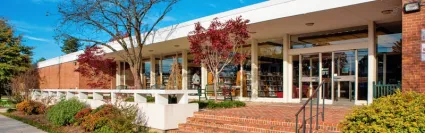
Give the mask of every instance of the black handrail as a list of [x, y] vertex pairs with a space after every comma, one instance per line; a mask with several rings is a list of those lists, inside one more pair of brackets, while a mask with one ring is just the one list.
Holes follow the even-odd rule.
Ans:
[[[311, 118], [315, 117], [312, 115], [313, 107], [313, 102], [312, 100], [314, 95], [316, 95], [317, 100], [316, 113], [315, 118], [316, 116], [316, 130], [320, 129], [319, 128], [319, 103], [320, 99], [319, 94], [319, 90], [322, 89], [322, 98], [323, 102], [322, 105], [322, 109], [323, 109], [321, 113], [322, 117], [322, 121], [324, 121], [324, 116], [325, 100], [325, 96], [324, 98], [325, 91], [323, 85], [324, 85], [324, 81], [322, 81], [316, 89], [308, 99], [303, 105], [297, 112], [295, 115], [296, 117], [296, 128], [295, 126], [296, 133], [300, 132], [299, 131], [298, 124], [298, 119], [299, 113], [303, 112], [303, 118], [302, 123], [300, 128], [302, 128], [304, 133], [306, 132], [306, 120], [311, 120], [310, 121], [310, 133], [313, 131], [312, 125], [313, 123], [313, 119]], [[306, 107], [309, 102], [310, 102], [310, 117], [307, 119], [306, 118], [305, 111]]]

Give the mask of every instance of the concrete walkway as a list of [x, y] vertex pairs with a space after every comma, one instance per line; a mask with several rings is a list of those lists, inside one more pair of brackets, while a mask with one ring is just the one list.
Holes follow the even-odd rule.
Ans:
[[24, 123], [7, 117], [2, 115], [0, 115], [0, 133], [47, 133], [30, 125]]

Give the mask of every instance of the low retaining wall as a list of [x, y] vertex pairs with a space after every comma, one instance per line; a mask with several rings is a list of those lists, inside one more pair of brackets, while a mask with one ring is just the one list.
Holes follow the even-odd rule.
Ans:
[[[177, 129], [179, 123], [185, 123], [188, 117], [192, 117], [194, 113], [199, 110], [198, 103], [188, 103], [188, 93], [197, 93], [197, 90], [84, 90], [62, 89], [33, 89], [32, 92], [32, 97], [34, 100], [38, 100], [49, 97], [55, 101], [59, 101], [61, 99], [67, 99], [76, 98], [85, 103], [92, 108], [96, 108], [104, 104], [111, 103], [118, 103], [124, 105], [136, 105], [139, 109], [139, 117], [143, 117], [147, 122], [147, 126], [153, 128], [161, 130]], [[129, 95], [134, 97], [134, 102], [126, 102], [118, 99], [117, 94], [124, 94]], [[177, 96], [177, 104], [168, 104], [168, 95], [173, 95]], [[151, 95], [155, 97], [155, 103], [147, 103], [146, 95]], [[109, 95], [111, 97], [109, 103], [105, 98], [104, 100], [105, 95]], [[90, 94], [94, 98], [88, 99]], [[55, 102], [51, 103], [54, 104]]]

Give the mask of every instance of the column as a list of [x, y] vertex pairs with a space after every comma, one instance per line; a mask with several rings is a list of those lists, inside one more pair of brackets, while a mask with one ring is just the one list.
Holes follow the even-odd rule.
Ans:
[[162, 84], [163, 86], [163, 70], [162, 72], [163, 67], [162, 60], [163, 60], [163, 56], [161, 54], [160, 59], [158, 64], [159, 66], [159, 78], [160, 82], [159, 80], [161, 86]]
[[289, 69], [289, 54], [288, 52], [290, 48], [290, 36], [288, 35], [284, 35], [283, 38], [283, 78], [283, 96], [284, 102], [288, 102], [290, 97], [291, 97], [290, 93], [290, 89], [293, 87], [290, 87], [290, 83], [288, 79], [290, 78]]
[[251, 85], [251, 98], [254, 99], [258, 98], [258, 89], [259, 85], [258, 72], [258, 44], [256, 40], [254, 39], [252, 39], [251, 46], [251, 76], [252, 80]]
[[359, 71], [358, 62], [359, 64], [358, 57], [358, 50], [355, 50], [355, 83], [354, 94], [355, 92], [354, 98], [355, 104], [357, 104], [358, 96], [358, 83], [359, 85], [358, 78], [358, 69]]
[[[151, 87], [155, 85], [156, 85], [156, 72], [155, 74], [156, 70], [155, 70], [156, 68], [155, 57], [152, 55], [150, 58], [150, 65], [151, 63], [150, 70], [150, 85]], [[156, 88], [152, 88], [150, 89], [154, 89]]]
[[[322, 53], [319, 53], [319, 73], [318, 80], [319, 78], [318, 82], [319, 86], [323, 81], [322, 76], [323, 74], [322, 73], [323, 69], [322, 71], [323, 68], [322, 63], [322, 55], [323, 57]], [[319, 87], [319, 92], [318, 96], [320, 100], [319, 102], [321, 103], [323, 102], [322, 98], [323, 100], [322, 93], [323, 89], [324, 91], [323, 84], [322, 87]]]
[[368, 97], [367, 103], [370, 104], [372, 103], [373, 99], [373, 82], [375, 82], [377, 77], [376, 66], [376, 32], [375, 23], [372, 21], [371, 20], [368, 24], [368, 95], [367, 93]]
[[188, 54], [187, 50], [183, 50], [182, 53], [182, 88], [180, 89], [185, 90], [187, 90], [189, 86], [188, 83]]
[[201, 66], [201, 86], [204, 90], [207, 84], [208, 84], [208, 79], [207, 81], [208, 75], [208, 73], [206, 65], [202, 63]]
[[120, 63], [121, 65], [120, 61], [115, 62], [117, 63], [116, 78], [116, 86], [122, 85], [121, 84], [120, 80], [121, 78], [121, 74], [120, 76], [121, 72], [120, 69], [121, 71], [120, 67], [121, 69]]

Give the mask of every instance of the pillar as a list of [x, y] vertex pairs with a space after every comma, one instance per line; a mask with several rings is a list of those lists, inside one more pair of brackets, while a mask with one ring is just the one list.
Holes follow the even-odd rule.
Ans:
[[290, 93], [290, 89], [293, 87], [290, 87], [289, 81], [288, 79], [290, 78], [289, 69], [289, 54], [288, 52], [290, 48], [290, 38], [287, 34], [283, 36], [283, 78], [283, 96], [284, 102], [288, 102], [290, 97], [291, 97]]
[[[156, 72], [155, 74], [156, 70], [155, 70], [156, 68], [155, 57], [152, 55], [150, 58], [150, 65], [151, 63], [150, 70], [150, 85], [151, 87], [155, 85], [156, 85]], [[156, 88], [152, 88], [150, 89], [154, 89]]]
[[93, 100], [103, 100], [103, 94], [102, 93], [98, 93], [94, 92], [93, 95]]
[[119, 65], [121, 65], [120, 61], [115, 62], [117, 63], [116, 74], [116, 84], [117, 86], [121, 85], [120, 79], [121, 81], [121, 74], [120, 76], [121, 72], [120, 69], [121, 71], [121, 66]]
[[134, 102], [137, 103], [146, 103], [147, 102], [147, 98], [143, 95], [138, 93], [134, 93]]
[[187, 50], [183, 50], [182, 53], [182, 88], [180, 89], [185, 90], [187, 90], [189, 86], [188, 83], [188, 52]]
[[206, 66], [203, 62], [201, 65], [201, 86], [204, 90], [207, 84], [208, 84], [208, 79], [207, 81], [208, 75], [208, 71]]
[[251, 85], [251, 98], [254, 99], [258, 98], [259, 81], [258, 76], [258, 44], [256, 40], [254, 39], [252, 39], [251, 46], [251, 76], [252, 80]]
[[368, 98], [367, 100], [368, 104], [371, 104], [373, 100], [373, 82], [376, 82], [377, 75], [376, 66], [376, 25], [373, 21], [369, 21], [371, 22], [368, 22]]

